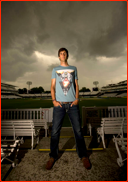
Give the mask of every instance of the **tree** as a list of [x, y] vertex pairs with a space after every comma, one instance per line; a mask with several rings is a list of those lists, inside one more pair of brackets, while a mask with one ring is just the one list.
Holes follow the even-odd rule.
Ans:
[[99, 90], [98, 87], [94, 87], [93, 90], [94, 91], [98, 91]]
[[40, 93], [44, 92], [43, 86], [42, 88], [41, 86], [37, 89], [39, 89]]
[[23, 94], [23, 89], [18, 89], [18, 93], [20, 94]]
[[[28, 92], [32, 94], [36, 93], [40, 93], [44, 92], [44, 91], [43, 87], [39, 86], [41, 87], [34, 87]], [[24, 89], [18, 89], [18, 93], [20, 94], [24, 94], [27, 93], [27, 88], [22, 88]]]
[[81, 92], [90, 92], [90, 89], [85, 87], [82, 87], [82, 89], [78, 91]]
[[21, 94], [26, 94], [27, 92], [27, 88], [22, 88], [24, 89], [18, 89], [18, 93]]
[[43, 87], [39, 86], [41, 87], [34, 87], [31, 89], [31, 93], [40, 93], [44, 92], [44, 91]]
[[51, 93], [51, 91], [45, 91], [45, 93]]
[[23, 88], [23, 93], [27, 93], [27, 88]]

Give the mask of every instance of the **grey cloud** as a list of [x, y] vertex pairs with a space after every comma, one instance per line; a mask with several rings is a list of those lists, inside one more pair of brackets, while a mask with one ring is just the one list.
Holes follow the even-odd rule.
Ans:
[[24, 46], [23, 50], [25, 54], [29, 56], [30, 55], [36, 50], [33, 44], [33, 41], [29, 41], [27, 45]]
[[27, 72], [35, 71], [34, 70], [34, 66], [32, 65], [36, 62], [35, 61], [34, 57], [30, 59], [28, 56], [21, 54], [16, 50], [11, 50], [11, 51], [7, 53], [6, 57], [2, 57], [1, 66], [1, 77], [3, 80], [12, 81], [16, 81], [18, 77], [24, 76], [23, 75]]
[[[45, 40], [47, 36], [45, 37], [43, 34], [43, 27], [45, 27], [45, 22], [42, 15], [41, 17], [41, 12], [43, 16], [39, 1], [38, 5], [40, 8], [37, 10], [33, 9], [34, 5], [32, 2], [2, 2], [2, 21], [1, 25], [2, 27], [1, 32], [2, 38], [1, 42], [2, 46], [2, 49], [7, 49], [14, 48], [21, 49], [22, 53], [24, 51], [25, 54], [27, 54], [31, 55], [36, 48], [36, 39], [39, 40], [43, 40], [43, 36]], [[24, 49], [21, 48], [24, 47]], [[42, 38], [42, 39], [38, 39], [41, 38]], [[42, 32], [41, 30], [42, 28]], [[20, 44], [20, 48], [19, 46]]]
[[[127, 9], [126, 2], [8, 2], [10, 3], [4, 2], [2, 9], [2, 48], [7, 48], [10, 44], [13, 46], [21, 43], [21, 39], [25, 39], [27, 42], [27, 44], [22, 43], [24, 49], [20, 49], [26, 54], [31, 55], [35, 49], [40, 49], [41, 53], [46, 52], [48, 55], [53, 53], [52, 49], [57, 49], [61, 47], [70, 47], [70, 45], [74, 43], [77, 48], [77, 52], [71, 54], [76, 55], [76, 59], [79, 60], [83, 57], [85, 53], [89, 53], [94, 56], [98, 55], [111, 56], [113, 52], [109, 55], [112, 46], [123, 37], [126, 36], [126, 7]], [[104, 23], [106, 16], [110, 16], [109, 25], [108, 22]], [[113, 55], [114, 57], [117, 51], [118, 57], [121, 52], [117, 50], [116, 52], [114, 51]], [[111, 17], [110, 15], [113, 11], [112, 23], [111, 21]], [[106, 10], [102, 18], [103, 10]], [[117, 42], [117, 49], [120, 48]], [[125, 48], [121, 45], [122, 50]], [[105, 26], [108, 27], [105, 31]], [[94, 17], [95, 22], [92, 21]], [[7, 7], [11, 7], [10, 9]], [[80, 55], [80, 57], [77, 56]]]
[[[79, 13], [84, 10], [84, 11], [86, 15], [86, 11], [88, 7], [88, 6], [92, 3], [88, 1], [84, 2], [82, 1], [76, 2], [78, 1], [74, 2], [68, 1], [67, 2], [63, 2], [65, 6], [64, 7], [63, 11], [61, 13], [60, 18], [59, 16], [60, 20], [61, 21], [62, 21], [66, 23], [66, 24], [70, 21], [76, 21], [76, 17], [79, 16]], [[71, 11], [68, 11], [69, 10]]]
[[59, 63], [57, 64], [58, 63], [50, 65], [47, 69], [47, 71], [52, 71], [54, 67], [60, 66], [59, 65]]
[[45, 39], [46, 41], [49, 37], [50, 39], [50, 35], [46, 34], [45, 35], [41, 34], [40, 33], [37, 37], [37, 42], [40, 43], [40, 44], [45, 42]]
[[[122, 2], [120, 3], [118, 2], [113, 10], [114, 10], [112, 14], [112, 21], [110, 27], [105, 31], [104, 32], [101, 28], [99, 31], [99, 35], [96, 37], [93, 36], [90, 41], [89, 46], [89, 50], [91, 55], [92, 54], [96, 56], [116, 57], [121, 57], [126, 46], [126, 44], [127, 38], [126, 40], [127, 32], [127, 18], [126, 13], [127, 15], [127, 7], [126, 2]], [[122, 38], [123, 40], [125, 37], [125, 39], [122, 43]]]
[[[72, 14], [71, 15], [68, 11], [68, 15], [63, 17], [63, 14], [61, 18], [62, 19], [63, 18], [65, 22], [70, 23], [70, 28], [72, 25], [72, 28], [66, 30], [67, 34], [66, 44], [70, 43], [71, 41], [76, 43], [77, 50], [78, 51], [73, 54], [77, 54], [75, 56], [76, 60], [81, 60], [85, 55], [87, 53], [91, 56], [99, 56], [114, 57], [118, 57], [122, 56], [123, 52], [126, 47], [127, 25], [127, 6], [126, 2], [92, 2], [94, 3], [89, 3], [88, 6], [83, 6], [82, 5], [80, 16], [77, 10], [78, 7], [79, 10], [79, 6], [77, 7], [72, 7], [75, 9], [71, 9]], [[83, 28], [80, 28], [80, 32], [76, 31], [77, 27], [76, 23], [73, 24], [71, 21], [72, 16], [79, 26]], [[78, 23], [77, 20], [81, 21], [82, 15], [83, 17], [81, 24]], [[93, 21], [91, 17], [93, 17], [95, 21]], [[83, 36], [84, 31], [85, 35]], [[87, 25], [86, 27], [86, 23], [87, 21]], [[76, 27], [73, 26], [76, 25]], [[89, 10], [88, 8], [89, 5]], [[85, 4], [86, 5], [86, 1]]]
[[[87, 53], [90, 57], [94, 57], [94, 61], [96, 56], [117, 57], [122, 56], [123, 52], [126, 47], [126, 41], [125, 39], [127, 34], [126, 33], [127, 28], [126, 25], [127, 21], [126, 2], [93, 2], [86, 4], [86, 2], [82, 2], [82, 6], [79, 5], [79, 2], [69, 2], [64, 4], [63, 10], [60, 14], [60, 24], [57, 28], [57, 21], [53, 19], [54, 25], [53, 30], [54, 34], [51, 32], [49, 41], [54, 42], [54, 48], [65, 47], [71, 51], [70, 53], [74, 56], [75, 60], [79, 61], [83, 59]], [[56, 38], [58, 34], [59, 39]], [[70, 12], [68, 10], [70, 6]], [[73, 46], [75, 49], [74, 51]]]
[[[72, 54], [74, 61], [84, 61], [84, 66], [88, 65], [85, 63], [97, 61], [96, 58], [98, 56], [115, 57], [119, 57], [123, 55], [123, 51], [126, 49], [127, 43], [126, 39], [127, 33], [127, 26], [126, 28], [127, 20], [127, 2], [110, 2], [106, 1], [102, 2], [88, 2], [84, 1], [80, 2], [57, 1], [47, 2], [48, 1], [34, 2], [29, 1], [23, 2], [6, 1], [2, 2], [1, 13], [2, 17], [1, 28], [1, 53], [2, 75], [2, 79], [7, 81], [11, 80], [16, 80], [16, 78], [21, 77], [27, 72], [33, 70], [37, 71], [38, 68], [34, 67], [36, 64], [36, 60], [30, 56], [36, 51], [40, 52], [44, 54], [58, 57], [57, 53], [60, 47], [66, 47], [69, 51], [69, 60]], [[59, 64], [51, 64], [47, 69], [48, 72], [52, 70], [54, 67], [60, 65]]]
[[[20, 43], [20, 38], [28, 40], [28, 44], [22, 46], [27, 47], [23, 50], [27, 54], [28, 49], [28, 54], [32, 53], [37, 48], [43, 48], [46, 52], [45, 48], [48, 44], [52, 43], [52, 48], [55, 49], [61, 47], [61, 45], [69, 45], [75, 42], [78, 49], [77, 55], [79, 54], [84, 56], [85, 51], [95, 55], [98, 50], [98, 55], [100, 54], [107, 55], [107, 50], [109, 51], [108, 47], [111, 47], [111, 45], [121, 38], [126, 35], [126, 2], [3, 2], [2, 9], [2, 48], [7, 48], [10, 43], [13, 47], [14, 42]], [[114, 13], [113, 18], [111, 25], [107, 30], [107, 32], [104, 31], [102, 26], [99, 19], [95, 19], [98, 25], [94, 22], [92, 22], [94, 17], [101, 18], [101, 22], [105, 19], [102, 17], [103, 9], [110, 9], [111, 4]], [[106, 13], [104, 13], [104, 17], [110, 15]], [[101, 17], [95, 13], [101, 13]], [[47, 50], [49, 55], [52, 51]], [[96, 36], [95, 31], [99, 32]], [[28, 39], [31, 35], [31, 41]], [[96, 30], [96, 26], [100, 27]], [[100, 44], [97, 47], [96, 44]], [[85, 32], [85, 36], [83, 36]]]

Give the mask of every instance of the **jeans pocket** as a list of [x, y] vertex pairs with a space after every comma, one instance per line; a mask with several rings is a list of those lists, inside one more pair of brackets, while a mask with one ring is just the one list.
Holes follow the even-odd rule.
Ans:
[[59, 105], [57, 106], [53, 106], [56, 108], [61, 107]]

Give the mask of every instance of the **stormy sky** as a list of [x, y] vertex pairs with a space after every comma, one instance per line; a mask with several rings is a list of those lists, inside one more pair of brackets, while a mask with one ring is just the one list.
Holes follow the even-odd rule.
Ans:
[[16, 1], [8, 2], [1, 2], [1, 82], [2, 82], [19, 86], [16, 88], [27, 88], [27, 80], [32, 82], [31, 88], [41, 86], [46, 90], [50, 90], [51, 80], [51, 75], [53, 67], [60, 65], [60, 62], [58, 58], [58, 52], [59, 48], [64, 47], [68, 49], [69, 53], [69, 57], [68, 61], [69, 65], [77, 66], [79, 88], [86, 87], [92, 89], [93, 85], [93, 81], [99, 81], [99, 88], [111, 83], [116, 83], [127, 79], [127, 2], [117, 1], [95, 1], [61, 1], [59, 2], [55, 1], [21, 2]]

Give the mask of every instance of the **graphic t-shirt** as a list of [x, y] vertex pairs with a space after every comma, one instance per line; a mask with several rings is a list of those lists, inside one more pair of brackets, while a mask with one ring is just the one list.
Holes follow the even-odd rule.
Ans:
[[66, 102], [71, 102], [75, 100], [76, 99], [75, 94], [76, 96], [76, 92], [75, 79], [78, 79], [77, 74], [77, 68], [74, 66], [70, 66], [70, 65], [66, 67], [62, 66], [60, 66], [53, 68], [52, 75], [52, 79], [55, 78], [56, 78], [56, 99], [57, 101]]

